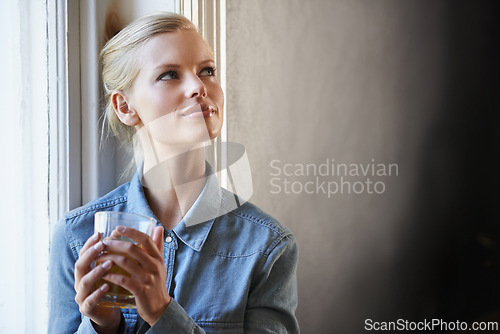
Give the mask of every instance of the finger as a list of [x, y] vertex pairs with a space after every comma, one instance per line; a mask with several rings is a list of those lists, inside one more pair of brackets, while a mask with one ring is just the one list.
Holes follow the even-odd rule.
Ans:
[[[126, 241], [108, 240], [104, 242], [106, 247], [104, 252], [99, 257], [99, 259], [111, 259], [113, 262], [118, 261], [120, 262], [119, 266], [131, 273], [140, 273], [144, 271], [152, 271], [157, 269], [158, 263], [164, 264], [162, 255], [152, 256], [150, 255], [138, 246], [130, 242]], [[140, 275], [135, 276], [140, 278]]]
[[109, 235], [108, 239], [121, 240], [121, 235], [116, 229], [112, 231], [110, 237]]
[[111, 283], [113, 283], [128, 290], [129, 291], [134, 295], [136, 295], [138, 291], [139, 282], [133, 278], [120, 274], [116, 273], [106, 273], [103, 277], [103, 279]]
[[95, 245], [100, 239], [100, 233], [98, 232], [96, 232], [86, 241], [79, 253], [79, 257], [80, 256], [84, 253], [91, 247]]
[[87, 297], [91, 294], [92, 291], [96, 282], [104, 276], [111, 268], [113, 264], [112, 261], [107, 261], [102, 264], [96, 267], [84, 276], [82, 278], [79, 282], [75, 287], [76, 293], [75, 301], [79, 304], [83, 303]]
[[163, 251], [163, 245], [164, 241], [163, 236], [163, 227], [159, 226], [157, 226], [153, 231], [153, 235], [152, 237], [153, 241], [160, 253], [164, 252]]
[[137, 262], [133, 260], [128, 256], [121, 254], [107, 253], [98, 258], [101, 261], [112, 261], [114, 264], [132, 275], [132, 277], [140, 279], [142, 273], [146, 270], [144, 269], [149, 268], [149, 264], [145, 264]]
[[[133, 260], [140, 263], [145, 262], [149, 262], [151, 257], [151, 256], [138, 246], [133, 243], [128, 241], [114, 240], [106, 240], [102, 242], [105, 246], [105, 252], [110, 253], [126, 255]], [[100, 255], [104, 257], [104, 254]]]
[[161, 253], [156, 246], [150, 236], [137, 230], [133, 228], [122, 226], [118, 226], [116, 230], [122, 235], [135, 241], [141, 245], [144, 250], [152, 256], [160, 256], [161, 258]]
[[85, 275], [92, 270], [91, 264], [99, 255], [105, 248], [104, 244], [102, 242], [98, 242], [91, 247], [90, 247], [83, 253], [81, 255], [75, 264], [75, 284], [77, 284], [80, 279]]
[[99, 302], [104, 296], [109, 289], [110, 288], [108, 283], [104, 283], [99, 289], [97, 289], [86, 298], [80, 303], [79, 302], [80, 308], [80, 312], [83, 314], [90, 314], [95, 307], [96, 307]]

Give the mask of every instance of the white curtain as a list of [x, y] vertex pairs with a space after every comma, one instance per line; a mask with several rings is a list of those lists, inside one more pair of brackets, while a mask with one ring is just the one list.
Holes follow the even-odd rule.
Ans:
[[0, 215], [2, 240], [0, 244], [0, 333], [46, 333], [47, 313], [47, 273], [49, 240], [48, 183], [48, 113], [47, 90], [47, 36], [46, 1], [42, 0], [0, 1], [0, 67], [0, 117], [3, 126], [0, 135], [2, 162], [0, 166], [0, 180], [2, 188], [0, 192]]

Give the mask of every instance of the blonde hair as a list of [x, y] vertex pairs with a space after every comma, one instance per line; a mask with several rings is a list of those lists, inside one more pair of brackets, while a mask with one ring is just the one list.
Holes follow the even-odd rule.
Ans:
[[[197, 30], [193, 23], [183, 16], [169, 12], [161, 12], [139, 18], [121, 30], [105, 44], [100, 54], [102, 66], [102, 75], [106, 105], [105, 110], [105, 116], [109, 130], [123, 142], [132, 144], [135, 132], [134, 127], [128, 126], [122, 123], [117, 116], [114, 110], [111, 97], [114, 90], [119, 90], [124, 91], [131, 87], [139, 71], [139, 53], [143, 45], [152, 37], [158, 34], [186, 30]], [[106, 21], [105, 34], [109, 38], [114, 34], [114, 30], [119, 30], [119, 23], [115, 12], [108, 12]]]

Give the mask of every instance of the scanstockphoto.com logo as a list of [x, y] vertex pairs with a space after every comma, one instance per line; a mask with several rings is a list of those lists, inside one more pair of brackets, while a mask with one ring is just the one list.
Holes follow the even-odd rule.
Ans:
[[382, 194], [387, 190], [386, 179], [399, 175], [399, 166], [394, 163], [385, 163], [377, 162], [373, 157], [370, 161], [363, 163], [352, 163], [338, 162], [332, 158], [318, 164], [314, 163], [297, 163], [283, 162], [280, 160], [272, 160], [270, 163], [271, 172], [269, 181], [271, 188], [270, 192], [273, 194], [322, 194], [330, 198], [335, 195], [344, 194]]

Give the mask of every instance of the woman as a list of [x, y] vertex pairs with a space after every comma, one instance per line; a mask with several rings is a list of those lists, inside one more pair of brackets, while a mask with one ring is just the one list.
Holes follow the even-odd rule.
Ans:
[[[221, 130], [223, 117], [223, 93], [216, 77], [213, 53], [190, 21], [178, 14], [161, 13], [139, 19], [123, 29], [105, 45], [101, 53], [103, 77], [107, 103], [107, 119], [114, 133], [129, 143], [136, 141], [142, 150], [143, 162], [132, 180], [99, 199], [68, 213], [55, 228], [52, 242], [50, 266], [50, 333], [133, 333], [137, 332], [160, 333], [297, 333], [298, 325], [294, 315], [297, 302], [296, 282], [297, 244], [291, 232], [271, 217], [250, 203], [241, 204], [233, 194], [220, 187], [210, 165], [204, 160], [203, 143], [216, 137]], [[99, 242], [99, 235], [92, 235], [94, 212], [107, 210], [132, 212], [157, 218], [158, 224], [151, 237], [130, 228], [117, 230], [122, 235], [138, 241], [142, 248], [120, 241]], [[94, 283], [100, 279], [123, 286], [134, 294], [137, 309], [103, 308], [97, 304], [109, 288], [108, 283], [93, 292]], [[128, 277], [110, 272], [111, 265], [118, 265], [133, 275]], [[98, 258], [102, 264], [92, 269], [92, 262]]]

